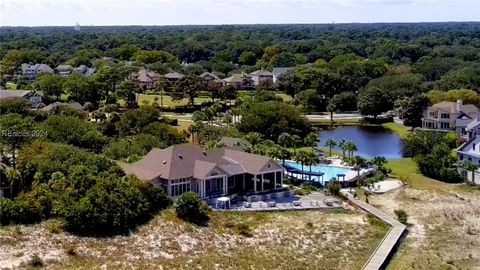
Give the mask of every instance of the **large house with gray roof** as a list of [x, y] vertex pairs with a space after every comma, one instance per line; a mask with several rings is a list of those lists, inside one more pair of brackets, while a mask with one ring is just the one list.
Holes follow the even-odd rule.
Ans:
[[54, 73], [54, 71], [49, 65], [45, 64], [37, 64], [31, 65], [25, 63], [21, 65], [22, 73], [24, 77], [30, 80], [32, 80], [36, 79], [39, 74], [43, 73]]
[[0, 100], [10, 99], [17, 98], [22, 98], [27, 100], [31, 103], [31, 107], [32, 109], [36, 109], [40, 104], [44, 104], [42, 103], [43, 97], [43, 92], [39, 91], [31, 90], [0, 90]]
[[209, 198], [228, 195], [254, 193], [282, 188], [284, 172], [284, 168], [268, 157], [248, 153], [238, 150], [226, 148], [206, 150], [195, 144], [181, 144], [162, 149], [153, 149], [139, 161], [131, 164], [119, 162], [126, 174], [132, 174], [143, 180], [162, 186], [168, 195], [176, 198], [186, 192], [191, 191], [195, 192], [202, 198]]

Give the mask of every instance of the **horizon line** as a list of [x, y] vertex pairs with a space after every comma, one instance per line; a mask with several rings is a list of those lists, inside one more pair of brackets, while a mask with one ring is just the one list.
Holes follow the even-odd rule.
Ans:
[[[388, 22], [384, 21], [366, 22], [312, 22], [284, 23], [236, 23], [214, 24], [130, 24], [124, 25], [120, 24], [102, 25], [87, 24], [83, 25], [79, 23], [77, 23], [81, 26], [86, 27], [130, 27], [134, 26], [155, 27], [163, 27], [186, 26], [256, 26], [283, 25], [334, 25], [363, 24], [425, 24], [448, 23], [480, 23], [480, 21], [475, 21], [467, 20], [465, 21], [400, 21], [396, 21]], [[13, 28], [18, 27], [28, 27], [32, 28], [41, 27], [68, 27], [75, 26], [75, 23], [71, 25], [0, 25], [0, 28], [5, 27], [9, 27]]]

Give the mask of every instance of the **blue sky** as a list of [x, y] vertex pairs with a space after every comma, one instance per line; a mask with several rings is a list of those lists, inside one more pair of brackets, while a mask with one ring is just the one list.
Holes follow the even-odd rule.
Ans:
[[480, 21], [480, 0], [0, 0], [0, 26], [14, 25], [36, 26], [55, 25], [74, 25], [77, 21], [82, 25], [166, 25], [199, 24], [244, 24], [267, 23], [330, 23], [334, 21], [338, 23], [359, 22], [427, 22], [450, 21]]

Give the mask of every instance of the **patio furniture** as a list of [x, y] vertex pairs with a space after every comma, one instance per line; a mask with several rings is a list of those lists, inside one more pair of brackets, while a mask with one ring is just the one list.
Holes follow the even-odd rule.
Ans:
[[230, 208], [231, 204], [230, 206], [230, 198], [228, 197], [219, 197], [221, 198], [217, 198], [216, 201], [215, 208], [218, 208], [219, 204], [225, 209]]
[[301, 202], [298, 200], [292, 202], [293, 204], [293, 206], [301, 206]]
[[268, 207], [276, 207], [276, 202], [274, 201], [269, 201], [268, 203]]
[[252, 207], [252, 203], [250, 202], [244, 202], [243, 204], [244, 208], [251, 208]]

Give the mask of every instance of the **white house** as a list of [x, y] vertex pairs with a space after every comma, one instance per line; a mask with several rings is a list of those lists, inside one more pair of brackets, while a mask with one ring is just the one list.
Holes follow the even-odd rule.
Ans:
[[[460, 161], [465, 161], [472, 162], [472, 163], [480, 165], [480, 136], [477, 136], [472, 139], [461, 145], [457, 150], [457, 155]], [[474, 183], [480, 186], [480, 170], [477, 170], [472, 176], [472, 172], [468, 172], [460, 168], [459, 169], [460, 174], [469, 181]], [[473, 182], [472, 180], [473, 177]]]

